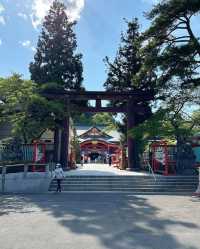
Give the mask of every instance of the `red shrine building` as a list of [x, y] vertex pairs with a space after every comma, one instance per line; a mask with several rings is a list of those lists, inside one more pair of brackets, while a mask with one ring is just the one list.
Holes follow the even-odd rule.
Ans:
[[76, 126], [76, 130], [80, 145], [81, 153], [81, 154], [84, 158], [85, 162], [90, 162], [107, 163], [110, 155], [112, 158], [112, 162], [114, 163], [118, 161], [121, 154], [120, 141], [120, 133], [116, 131], [112, 130], [113, 131], [107, 131], [106, 132], [105, 127], [99, 126], [95, 126], [91, 127], [87, 126]]

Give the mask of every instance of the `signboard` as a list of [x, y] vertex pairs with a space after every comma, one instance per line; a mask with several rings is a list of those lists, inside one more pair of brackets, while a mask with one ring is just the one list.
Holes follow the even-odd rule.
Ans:
[[155, 159], [161, 163], [164, 164], [165, 160], [165, 158], [164, 147], [160, 146], [161, 147], [157, 147], [155, 151]]

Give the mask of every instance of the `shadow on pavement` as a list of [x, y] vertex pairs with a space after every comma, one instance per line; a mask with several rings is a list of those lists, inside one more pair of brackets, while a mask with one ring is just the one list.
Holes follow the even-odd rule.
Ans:
[[173, 233], [175, 230], [178, 234], [186, 230], [190, 233], [190, 229], [197, 230], [200, 228], [195, 224], [191, 222], [183, 222], [172, 217], [166, 217], [164, 218], [159, 216], [160, 210], [159, 208], [149, 203], [148, 199], [143, 196], [136, 196], [129, 194], [104, 194], [50, 194], [48, 195], [38, 195], [0, 196], [0, 217], [12, 213], [25, 213], [34, 212], [34, 207], [39, 208], [41, 212], [47, 212], [53, 217], [57, 219], [60, 225], [68, 229], [76, 235], [90, 235], [98, 238], [105, 248], [116, 249], [185, 249], [198, 249], [197, 247], [187, 246], [181, 243], [175, 237]]

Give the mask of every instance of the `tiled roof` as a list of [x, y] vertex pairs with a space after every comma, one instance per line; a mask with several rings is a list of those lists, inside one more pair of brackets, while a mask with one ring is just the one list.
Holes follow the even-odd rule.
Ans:
[[[111, 137], [109, 139], [105, 139], [109, 142], [119, 142], [120, 140], [120, 133], [118, 131], [114, 130], [107, 131], [105, 126], [95, 126], [97, 128], [101, 130], [109, 136]], [[75, 126], [77, 135], [78, 137], [84, 134], [85, 133], [89, 130], [93, 128], [94, 126]]]

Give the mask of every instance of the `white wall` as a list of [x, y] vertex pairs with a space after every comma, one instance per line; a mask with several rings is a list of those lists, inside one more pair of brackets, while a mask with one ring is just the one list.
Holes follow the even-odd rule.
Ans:
[[[5, 180], [5, 193], [47, 193], [52, 179], [50, 173], [27, 173], [26, 177], [25, 178], [24, 173], [10, 173], [12, 174], [7, 174]], [[0, 193], [2, 193], [2, 175], [0, 175]]]

